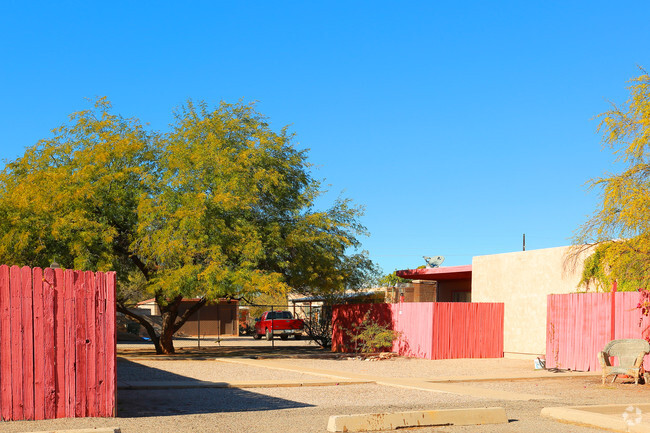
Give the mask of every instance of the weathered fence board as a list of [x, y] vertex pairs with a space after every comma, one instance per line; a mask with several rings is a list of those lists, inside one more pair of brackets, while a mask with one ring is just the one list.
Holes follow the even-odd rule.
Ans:
[[[600, 371], [597, 355], [610, 340], [626, 338], [644, 338], [643, 331], [650, 322], [650, 318], [641, 316], [640, 310], [636, 308], [640, 298], [639, 292], [612, 292], [608, 293], [585, 293], [554, 295], [548, 295], [547, 313], [546, 366], [550, 368], [558, 368], [582, 371]], [[612, 334], [612, 296], [614, 296], [614, 334]], [[650, 357], [646, 357], [644, 364], [646, 370], [650, 370]]]
[[65, 351], [57, 349], [66, 347], [65, 338], [65, 320], [63, 320], [65, 313], [65, 293], [64, 272], [61, 268], [54, 270], [54, 277], [52, 281], [55, 293], [55, 312], [54, 316], [55, 322], [55, 353], [56, 367], [55, 372], [56, 376], [55, 385], [55, 398], [56, 418], [66, 417], [65, 383], [66, 371], [65, 356]]
[[44, 333], [45, 332], [44, 323], [43, 273], [40, 268], [35, 268], [33, 278], [33, 347], [44, 347], [43, 356], [34, 356], [34, 419], [40, 420], [44, 419], [44, 410], [45, 400], [44, 396], [45, 370], [45, 357], [46, 347]]
[[504, 307], [502, 303], [398, 303], [394, 304], [363, 304], [335, 306], [333, 312], [333, 338], [332, 351], [354, 351], [349, 335], [352, 325], [361, 323], [365, 315], [370, 311], [371, 317], [379, 317], [385, 323], [389, 323], [392, 329], [400, 333], [400, 337], [394, 343], [392, 350], [404, 356], [432, 359], [475, 358], [497, 358], [503, 356], [503, 317]]
[[117, 332], [115, 324], [116, 310], [116, 296], [115, 278], [104, 278], [104, 282], [106, 286], [106, 298], [105, 309], [107, 316], [111, 318], [113, 325], [106, 330], [106, 343], [105, 341], [107, 369], [106, 370], [107, 375], [106, 377], [107, 389], [104, 395], [107, 400], [107, 408], [108, 416], [116, 416], [117, 370], [116, 358], [117, 338]]
[[0, 420], [23, 420], [94, 416], [101, 417], [114, 416], [116, 407], [115, 274], [33, 268], [2, 265], [0, 269]]
[[10, 269], [10, 278], [9, 283], [11, 295], [11, 320], [11, 342], [12, 360], [11, 364], [12, 376], [11, 385], [12, 397], [12, 419], [24, 419], [23, 402], [23, 367], [22, 363], [23, 357], [22, 332], [22, 289], [20, 272], [20, 268], [13, 265]]
[[11, 302], [11, 294], [9, 282], [9, 268], [6, 266], [0, 266], [0, 419], [8, 419], [12, 417], [12, 363], [11, 330], [11, 318], [10, 314]]
[[24, 400], [23, 413], [24, 419], [30, 420], [34, 420], [34, 349], [33, 318], [34, 314], [33, 307], [32, 272], [29, 267], [24, 267], [20, 269], [21, 279], [22, 303], [21, 307], [22, 313], [22, 335], [23, 357], [23, 396]]

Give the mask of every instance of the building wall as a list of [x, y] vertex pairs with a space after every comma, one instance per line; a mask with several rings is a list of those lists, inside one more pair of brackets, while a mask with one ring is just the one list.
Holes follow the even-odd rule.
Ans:
[[[234, 301], [230, 302], [222, 301], [217, 304], [208, 304], [201, 308], [198, 312], [194, 313], [180, 329], [180, 333], [192, 336], [198, 336], [199, 332], [199, 317], [200, 319], [200, 332], [201, 336], [239, 336], [238, 319], [238, 303]], [[195, 301], [185, 301], [184, 299], [179, 307], [179, 316], [192, 306]]]
[[160, 310], [158, 306], [155, 302], [156, 301], [152, 301], [150, 302], [137, 304], [135, 308], [147, 311], [147, 315], [157, 316], [155, 315], [160, 316]]
[[505, 303], [504, 322], [504, 353], [508, 356], [538, 356], [546, 353], [546, 329], [547, 295], [577, 292], [582, 268], [582, 262], [587, 254], [583, 254], [575, 261], [566, 260], [571, 247], [552, 248], [474, 257], [472, 263], [472, 302], [501, 302]]
[[405, 302], [435, 302], [437, 299], [437, 285], [435, 281], [413, 280], [412, 284], [413, 286], [413, 294], [411, 299], [406, 295], [407, 291], [405, 291]]
[[[459, 279], [457, 280], [448, 280], [438, 281], [438, 287], [437, 302], [457, 302], [459, 298], [464, 300], [463, 302], [471, 302], [471, 292], [472, 288], [470, 279]], [[462, 292], [464, 296], [459, 297], [457, 294], [456, 300], [454, 294], [459, 292]]]

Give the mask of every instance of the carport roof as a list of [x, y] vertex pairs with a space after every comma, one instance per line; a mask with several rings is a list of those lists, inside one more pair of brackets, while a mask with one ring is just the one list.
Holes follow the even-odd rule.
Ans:
[[432, 268], [401, 270], [396, 271], [396, 276], [407, 279], [424, 280], [433, 280], [437, 281], [446, 280], [471, 279], [472, 273], [472, 265], [465, 265], [461, 266], [455, 266]]

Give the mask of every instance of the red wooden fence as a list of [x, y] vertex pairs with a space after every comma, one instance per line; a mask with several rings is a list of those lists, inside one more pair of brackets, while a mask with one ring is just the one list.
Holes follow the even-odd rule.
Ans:
[[[648, 317], [641, 318], [640, 310], [636, 308], [640, 298], [639, 292], [615, 292], [614, 336], [612, 333], [612, 293], [590, 293], [555, 295], [548, 295], [547, 313], [546, 366], [550, 368], [560, 368], [581, 371], [600, 371], [600, 366], [596, 356], [611, 339], [634, 338], [643, 338], [642, 332], [650, 322]], [[650, 369], [650, 357], [646, 357], [644, 364], [646, 370]]]
[[503, 356], [503, 321], [504, 305], [500, 303], [398, 303], [396, 304], [360, 304], [335, 306], [333, 312], [333, 351], [350, 351], [355, 350], [347, 331], [352, 329], [352, 324], [360, 324], [366, 313], [370, 311], [371, 318], [382, 324], [390, 324], [392, 329], [400, 332], [400, 338], [394, 342], [393, 351], [405, 356], [429, 359], [478, 358], [497, 358]]
[[10, 267], [3, 264], [0, 268], [0, 420], [35, 420], [68, 417], [100, 417], [115, 416], [116, 404], [116, 340], [115, 317], [115, 273], [87, 272], [46, 268]]

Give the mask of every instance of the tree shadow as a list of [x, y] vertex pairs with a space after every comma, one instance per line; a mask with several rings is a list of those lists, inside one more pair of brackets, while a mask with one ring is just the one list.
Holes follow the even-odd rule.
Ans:
[[237, 388], [200, 388], [201, 381], [188, 377], [125, 360], [118, 359], [118, 382], [123, 381], [129, 382], [129, 378], [134, 378], [138, 383], [149, 382], [154, 386], [163, 382], [172, 385], [174, 389], [131, 389], [119, 387], [117, 397], [117, 417], [138, 417], [167, 416], [212, 413], [260, 411], [310, 407], [314, 405], [270, 396]]
[[322, 348], [314, 343], [314, 345], [279, 345], [273, 346], [270, 341], [268, 345], [260, 346], [208, 346], [199, 348], [193, 347], [180, 347], [176, 349], [176, 353], [167, 357], [163, 355], [156, 355], [155, 351], [151, 343], [142, 344], [142, 348], [120, 348], [118, 345], [118, 356], [122, 355], [136, 357], [140, 356], [145, 357], [154, 356], [158, 359], [164, 359], [177, 360], [189, 358], [196, 359], [212, 359], [216, 357], [237, 357], [268, 358], [279, 357], [286, 358], [297, 357], [308, 358], [312, 357], [317, 358], [330, 356], [331, 352]]

